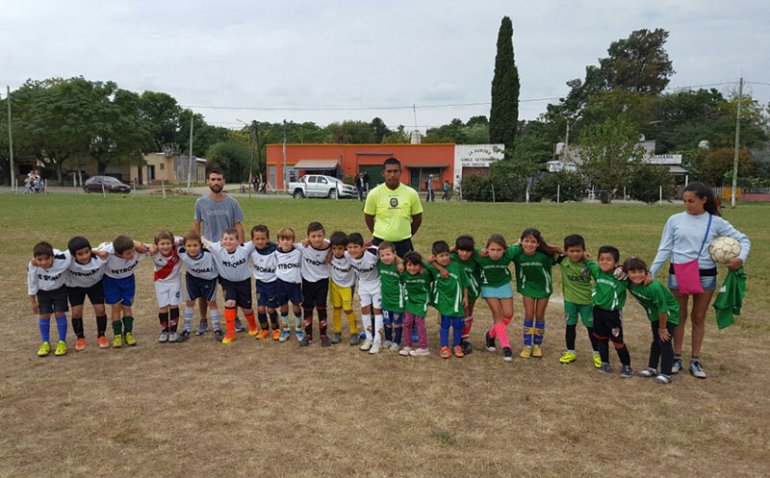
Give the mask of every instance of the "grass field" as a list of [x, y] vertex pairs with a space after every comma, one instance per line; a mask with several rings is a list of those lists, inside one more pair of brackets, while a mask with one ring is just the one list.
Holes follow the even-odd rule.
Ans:
[[[667, 387], [637, 377], [627, 380], [595, 373], [590, 362], [590, 348], [583, 329], [578, 334], [578, 361], [565, 367], [557, 362], [565, 343], [560, 294], [555, 294], [548, 309], [544, 359], [504, 363], [500, 355], [482, 351], [483, 333], [491, 318], [484, 303], [478, 304], [472, 340], [477, 351], [463, 359], [440, 360], [435, 353], [439, 335], [432, 312], [428, 325], [433, 356], [419, 360], [385, 352], [372, 357], [344, 344], [325, 349], [315, 344], [303, 350], [293, 343], [257, 342], [243, 334], [228, 348], [209, 337], [194, 337], [184, 344], [157, 344], [157, 313], [149, 260], [140, 266], [135, 310], [138, 348], [102, 351], [95, 347], [95, 320], [88, 309], [85, 319], [89, 347], [83, 352], [41, 359], [35, 356], [40, 336], [26, 296], [25, 269], [34, 242], [48, 240], [61, 249], [72, 235], [84, 234], [95, 244], [123, 233], [148, 242], [156, 230], [166, 226], [181, 236], [191, 225], [195, 197], [108, 197], [63, 194], [42, 196], [0, 195], [0, 300], [8, 306], [0, 333], [2, 372], [0, 384], [0, 477], [44, 475], [65, 476], [370, 476], [767, 476], [770, 469], [770, 381], [764, 367], [769, 362], [770, 206], [744, 205], [723, 215], [752, 239], [747, 302], [736, 326], [718, 332], [711, 312], [702, 357], [710, 378], [702, 382], [683, 374]], [[605, 243], [618, 246], [623, 256], [636, 255], [652, 260], [666, 217], [682, 210], [680, 206], [470, 204], [438, 202], [426, 205], [424, 224], [416, 237], [416, 249], [427, 252], [432, 241], [471, 232], [481, 242], [490, 232], [502, 232], [511, 241], [526, 227], [539, 227], [548, 241], [558, 245], [566, 233], [583, 233], [592, 252]], [[360, 202], [241, 200], [247, 225], [291, 226], [302, 232], [309, 221], [318, 220], [331, 230], [364, 230]], [[650, 329], [641, 309], [630, 297], [625, 312], [627, 341], [636, 371], [646, 366]], [[516, 297], [514, 322], [508, 330], [518, 354], [522, 305]], [[610, 356], [617, 371], [617, 356]]]

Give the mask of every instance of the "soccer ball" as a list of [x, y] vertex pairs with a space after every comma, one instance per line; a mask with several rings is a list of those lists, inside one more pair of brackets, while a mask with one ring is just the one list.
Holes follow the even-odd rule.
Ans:
[[709, 254], [716, 263], [723, 264], [727, 264], [732, 259], [739, 256], [741, 249], [741, 245], [736, 239], [726, 236], [722, 236], [714, 239], [709, 246]]

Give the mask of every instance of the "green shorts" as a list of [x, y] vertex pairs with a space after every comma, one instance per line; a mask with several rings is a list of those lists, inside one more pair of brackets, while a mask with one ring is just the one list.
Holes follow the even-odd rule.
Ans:
[[593, 327], [593, 304], [576, 304], [566, 301], [564, 302], [565, 320], [567, 325], [576, 325], [578, 320], [579, 315], [585, 327]]

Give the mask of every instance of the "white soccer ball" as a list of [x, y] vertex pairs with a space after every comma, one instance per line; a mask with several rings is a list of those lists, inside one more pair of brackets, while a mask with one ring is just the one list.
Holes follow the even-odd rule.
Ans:
[[716, 263], [723, 264], [727, 264], [732, 259], [739, 256], [741, 249], [741, 245], [736, 239], [726, 236], [722, 236], [714, 239], [709, 246], [709, 254]]

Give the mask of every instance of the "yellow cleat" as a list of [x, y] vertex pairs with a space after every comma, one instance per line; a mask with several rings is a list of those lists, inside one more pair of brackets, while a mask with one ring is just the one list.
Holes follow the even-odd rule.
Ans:
[[132, 332], [126, 332], [125, 335], [125, 341], [126, 345], [130, 346], [134, 346], [138, 344], [137, 343]]
[[66, 354], [67, 352], [67, 343], [64, 341], [59, 341], [57, 344], [54, 354], [56, 355], [54, 356], [62, 356]]
[[568, 364], [574, 362], [576, 359], [576, 355], [574, 352], [568, 351], [564, 351], [566, 352], [563, 352], [559, 360], [560, 363], [564, 364]]
[[231, 333], [230, 332], [226, 333], [221, 343], [227, 345], [231, 344], [235, 339], [235, 333]]
[[43, 342], [40, 346], [36, 354], [40, 357], [44, 357], [50, 354], [51, 350], [51, 346], [49, 342]]
[[594, 353], [593, 356], [593, 360], [595, 368], [601, 368], [602, 364], [602, 361], [600, 356], [598, 353]]
[[532, 357], [540, 358], [543, 357], [543, 353], [541, 347], [538, 345], [534, 345], [532, 349]]
[[532, 347], [526, 347], [521, 351], [520, 356], [522, 358], [529, 359], [532, 355]]
[[123, 345], [123, 336], [121, 335], [115, 335], [112, 342], [112, 347], [115, 348], [121, 348]]

